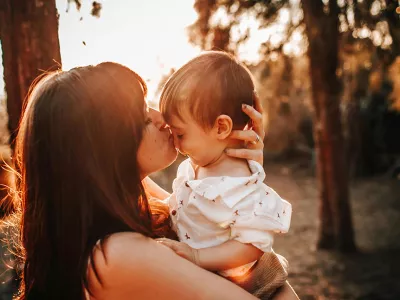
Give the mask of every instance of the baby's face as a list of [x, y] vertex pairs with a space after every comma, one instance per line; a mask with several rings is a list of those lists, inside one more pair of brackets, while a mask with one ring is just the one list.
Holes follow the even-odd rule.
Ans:
[[207, 165], [221, 155], [221, 142], [216, 137], [214, 133], [214, 129], [203, 129], [191, 116], [184, 116], [183, 120], [176, 116], [172, 116], [169, 123], [174, 139], [175, 146], [181, 154], [189, 156], [193, 163], [199, 166], [205, 166]]

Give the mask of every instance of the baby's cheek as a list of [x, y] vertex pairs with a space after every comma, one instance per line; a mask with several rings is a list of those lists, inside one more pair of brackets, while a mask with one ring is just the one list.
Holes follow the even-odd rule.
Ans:
[[190, 155], [194, 155], [198, 152], [198, 148], [195, 143], [188, 141], [184, 141], [186, 142], [181, 143], [182, 150]]

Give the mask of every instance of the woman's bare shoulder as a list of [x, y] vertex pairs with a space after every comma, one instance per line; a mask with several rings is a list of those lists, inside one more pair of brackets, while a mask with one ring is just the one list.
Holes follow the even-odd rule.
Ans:
[[157, 243], [153, 240], [141, 234], [132, 232], [123, 232], [112, 234], [103, 241], [97, 244], [93, 251], [93, 255], [94, 263], [108, 268], [121, 264], [125, 265], [127, 259], [137, 261], [135, 260], [142, 261], [145, 256], [149, 256], [147, 251], [158, 251]]
[[151, 247], [151, 244], [155, 242], [151, 239], [141, 234], [133, 232], [122, 232], [113, 234], [108, 237], [101, 243], [96, 246], [94, 250], [94, 255], [99, 254], [103, 255], [105, 262], [116, 262], [124, 257], [120, 255], [128, 254], [134, 258], [138, 255], [142, 255], [142, 249], [144, 248]]
[[160, 245], [151, 239], [140, 234], [131, 232], [115, 233], [108, 237], [103, 241], [98, 243], [93, 250], [92, 259], [88, 266], [87, 276], [90, 288], [95, 290], [102, 289], [106, 286], [110, 287], [116, 284], [118, 285], [127, 279], [125, 276], [134, 277], [137, 275], [143, 276], [145, 272], [153, 272], [152, 267], [151, 258], [155, 256], [159, 255]]

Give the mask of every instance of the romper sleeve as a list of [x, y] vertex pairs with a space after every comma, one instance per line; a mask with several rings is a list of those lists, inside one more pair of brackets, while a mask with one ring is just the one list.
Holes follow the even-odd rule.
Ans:
[[236, 216], [231, 223], [231, 234], [234, 239], [243, 243], [250, 243], [264, 252], [271, 252], [272, 248], [274, 233], [285, 233], [289, 230], [292, 211], [292, 208], [290, 203], [283, 199], [271, 188], [263, 184], [262, 184], [257, 191], [256, 195], [252, 194], [251, 201], [246, 201], [246, 206], [242, 206], [237, 209]]

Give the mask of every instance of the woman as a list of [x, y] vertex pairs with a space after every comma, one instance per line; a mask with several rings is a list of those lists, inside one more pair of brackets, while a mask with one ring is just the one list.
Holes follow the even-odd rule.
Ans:
[[[52, 73], [41, 80], [31, 92], [21, 123], [16, 143], [16, 162], [20, 175], [18, 184], [20, 224], [23, 263], [22, 284], [20, 291], [20, 299], [153, 299], [254, 299], [251, 295], [233, 284], [190, 263], [151, 239], [166, 235], [169, 229], [167, 208], [159, 201], [148, 202], [148, 195], [162, 198], [168, 194], [146, 178], [146, 189], [142, 182], [148, 175], [170, 165], [177, 156], [170, 133], [159, 112], [148, 108], [145, 101], [146, 85], [140, 76], [127, 68], [114, 63], [103, 63], [96, 66], [77, 68], [67, 72]], [[232, 150], [231, 154], [253, 158], [259, 157], [261, 151], [243, 150]], [[246, 140], [255, 140], [255, 132], [238, 132], [236, 137]], [[260, 115], [255, 110], [249, 109], [255, 125], [261, 124]], [[295, 295], [287, 288], [281, 295]]]

